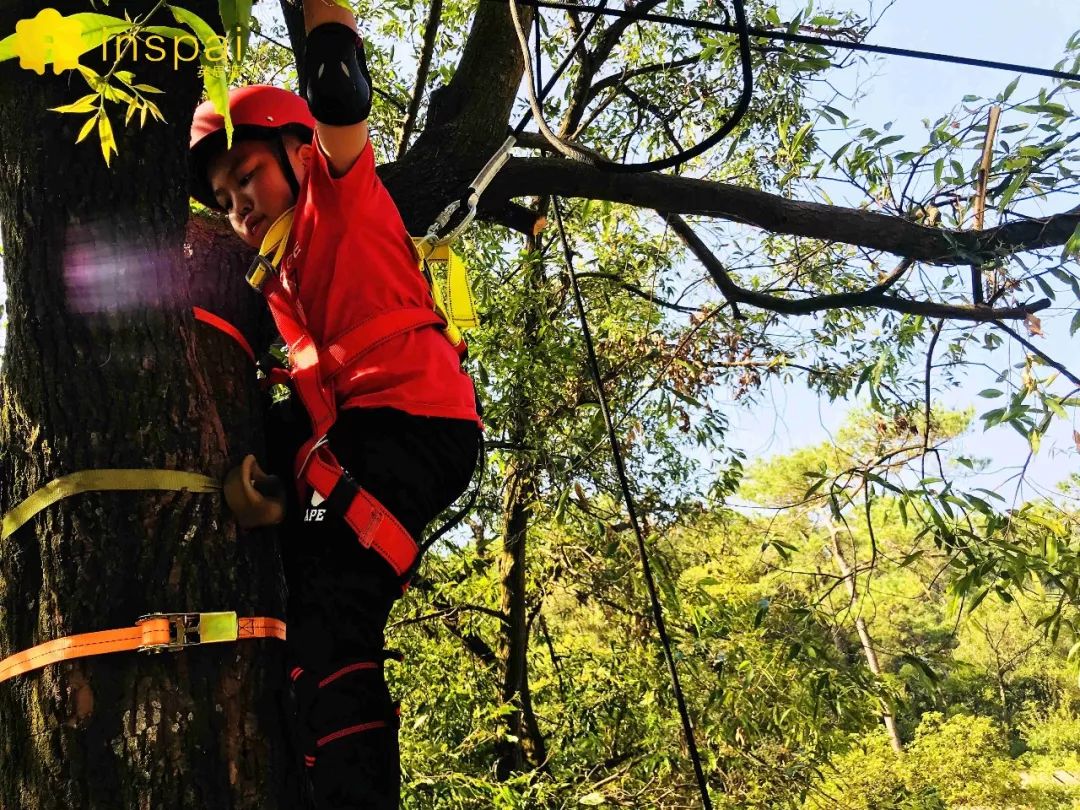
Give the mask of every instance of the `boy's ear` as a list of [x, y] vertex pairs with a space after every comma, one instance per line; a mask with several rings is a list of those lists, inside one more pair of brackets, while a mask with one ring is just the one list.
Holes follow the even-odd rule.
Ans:
[[313, 145], [309, 142], [300, 145], [297, 152], [302, 164], [306, 169], [310, 167]]

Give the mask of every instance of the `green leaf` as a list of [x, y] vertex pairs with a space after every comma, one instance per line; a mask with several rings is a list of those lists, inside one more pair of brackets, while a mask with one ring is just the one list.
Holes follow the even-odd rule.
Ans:
[[592, 792], [578, 799], [578, 804], [589, 806], [599, 806], [605, 804], [607, 801], [606, 797], [601, 793], [597, 792]]
[[1011, 96], [1017, 87], [1021, 77], [1018, 75], [1005, 89], [1001, 97], [1003, 101], [1007, 101]]
[[212, 102], [216, 110], [224, 116], [225, 122], [227, 144], [231, 147], [233, 128], [228, 102], [228, 81], [226, 72], [223, 65], [204, 62], [203, 67], [204, 84], [207, 96]]
[[978, 396], [986, 398], [996, 398], [1002, 396], [1003, 392], [999, 390], [995, 389], [985, 389], [979, 392]]
[[1003, 212], [1009, 203], [1025, 182], [1026, 175], [1022, 173], [1017, 173], [1011, 180], [998, 203], [998, 209]]
[[98, 116], [98, 131], [101, 143], [102, 152], [107, 166], [111, 166], [111, 156], [118, 151], [111, 123], [107, 115], [103, 113]]
[[969, 614], [974, 612], [984, 599], [989, 592], [991, 588], [990, 586], [985, 586], [978, 591], [971, 599], [967, 607]]
[[1064, 259], [1069, 256], [1080, 257], [1080, 226], [1079, 224], [1064, 246], [1062, 257]]
[[62, 113], [79, 113], [94, 112], [97, 107], [99, 96], [96, 94], [88, 94], [73, 103], [54, 108], [48, 108], [52, 111]]
[[1071, 322], [1070, 327], [1070, 336], [1074, 335], [1080, 327], [1080, 309], [1074, 315]]
[[803, 140], [813, 127], [813, 122], [807, 122], [800, 128], [792, 139], [790, 147], [790, 151], [794, 153], [798, 151], [801, 145]]
[[83, 141], [89, 134], [93, 127], [99, 115], [95, 115], [88, 119], [84, 124], [76, 140], [76, 143]]
[[105, 50], [105, 45], [115, 37], [130, 30], [133, 26], [130, 21], [107, 15], [87, 12], [70, 15], [67, 19], [78, 21], [82, 27], [82, 53], [98, 48]]
[[940, 676], [935, 672], [925, 660], [913, 654], [905, 653], [900, 656], [900, 660], [912, 665], [931, 683], [936, 683], [940, 680]]
[[14, 46], [17, 41], [17, 34], [13, 33], [0, 41], [0, 61], [14, 58], [15, 54]]
[[149, 34], [156, 34], [164, 37], [173, 39], [186, 38], [190, 38], [192, 32], [172, 26], [156, 25], [152, 26], [146, 26], [143, 30]]
[[190, 27], [202, 44], [204, 49], [220, 45], [220, 37], [205, 20], [190, 10], [170, 5], [170, 10], [177, 21]]
[[[219, 0], [219, 7], [226, 38], [229, 44], [230, 57], [237, 56], [236, 62], [241, 62], [246, 54], [250, 35], [252, 8], [252, 0]], [[239, 56], [236, 55], [235, 42], [239, 42]]]

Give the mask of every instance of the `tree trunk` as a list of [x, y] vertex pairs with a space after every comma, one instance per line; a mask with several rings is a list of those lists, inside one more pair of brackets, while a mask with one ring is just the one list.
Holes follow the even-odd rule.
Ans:
[[[123, 130], [122, 111], [110, 108], [121, 151], [106, 168], [95, 136], [73, 143], [85, 117], [45, 112], [77, 97], [78, 74], [36, 76], [10, 61], [0, 65], [0, 200], [9, 322], [2, 388], [0, 507], [5, 513], [47, 482], [76, 471], [107, 468], [176, 469], [220, 478], [249, 451], [259, 452], [259, 402], [250, 360], [226, 337], [192, 319], [191, 305], [201, 305], [231, 320], [252, 337], [261, 303], [244, 287], [240, 257], [224, 248], [223, 235], [195, 226], [191, 254], [185, 257], [187, 131], [200, 88], [191, 65], [135, 63], [136, 79], [169, 91], [159, 98], [168, 123]], [[23, 675], [0, 685], [0, 806], [7, 810], [70, 808], [296, 808], [295, 769], [283, 723], [284, 668], [280, 641], [260, 640], [208, 646], [158, 657], [126, 653], [78, 659]], [[39, 513], [0, 545], [0, 657], [71, 634], [131, 626], [147, 612], [235, 610], [240, 616], [283, 616], [283, 584], [277, 552], [268, 533], [238, 534], [220, 495], [150, 491], [89, 493], [68, 497]], [[34, 16], [41, 4], [17, 1], [0, 13], [0, 31], [13, 31], [17, 20]], [[187, 5], [212, 20], [217, 4], [205, 0]], [[83, 3], [57, 3], [62, 14], [86, 10]], [[132, 15], [148, 11], [150, 2], [126, 4]]]
[[[505, 719], [504, 735], [497, 748], [496, 774], [500, 781], [523, 769], [526, 762], [526, 743], [535, 766], [542, 766], [547, 760], [546, 746], [531, 704], [527, 660], [529, 633], [527, 610], [526, 548], [530, 513], [535, 496], [538, 471], [535, 450], [521, 449], [509, 466], [505, 484], [503, 508], [504, 538], [500, 566], [502, 596], [501, 609], [507, 619], [500, 638], [499, 654], [505, 668], [501, 694], [501, 701], [514, 707]], [[532, 260], [525, 264], [524, 286], [528, 291], [530, 304], [525, 311], [521, 332], [526, 352], [535, 347], [538, 341], [538, 327], [542, 317], [544, 268], [542, 261]], [[543, 441], [535, 424], [535, 414], [524, 392], [519, 392], [508, 413], [510, 444], [521, 448], [537, 447]], [[535, 238], [529, 238], [527, 245], [530, 255], [537, 249]]]
[[503, 547], [499, 563], [502, 596], [500, 609], [508, 619], [501, 635], [498, 654], [505, 667], [500, 697], [503, 703], [514, 707], [505, 717], [503, 734], [497, 746], [496, 776], [502, 781], [524, 768], [525, 760], [523, 743], [522, 697], [526, 688], [527, 676], [526, 575], [526, 543], [528, 524], [529, 495], [533, 484], [529, 462], [518, 459], [511, 466], [505, 482]]
[[[830, 527], [831, 547], [838, 569], [845, 581], [850, 599], [849, 605], [856, 615], [855, 622], [861, 645], [868, 667], [876, 678], [880, 679], [881, 671], [872, 640], [867, 625], [858, 610], [859, 602], [856, 577], [840, 548], [835, 527]], [[895, 720], [887, 703], [881, 700], [882, 717], [893, 750], [900, 755], [905, 751], [897, 728]]]

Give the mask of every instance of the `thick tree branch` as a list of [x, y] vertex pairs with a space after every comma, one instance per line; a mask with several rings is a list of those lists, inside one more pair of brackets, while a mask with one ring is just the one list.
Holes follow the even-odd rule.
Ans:
[[905, 299], [885, 294], [910, 267], [914, 260], [906, 259], [880, 283], [864, 291], [823, 295], [802, 299], [789, 299], [741, 287], [735, 283], [720, 262], [684, 220], [677, 215], [670, 215], [667, 222], [705, 266], [728, 302], [749, 304], [767, 310], [788, 314], [805, 314], [825, 310], [860, 306], [887, 309], [910, 314], [961, 320], [994, 322], [1005, 319], [1023, 319], [1028, 314], [1048, 307], [1051, 303], [1046, 299], [1018, 307], [998, 309], [983, 306], [942, 304], [934, 302]]
[[551, 195], [608, 200], [662, 211], [715, 217], [748, 224], [768, 231], [857, 245], [928, 263], [944, 265], [968, 264], [995, 256], [1065, 244], [1080, 222], [1080, 207], [1044, 218], [1019, 220], [982, 231], [953, 231], [926, 227], [897, 217], [870, 211], [795, 200], [736, 185], [661, 174], [610, 174], [585, 164], [558, 158], [511, 159], [489, 188], [483, 204], [494, 205], [514, 197], [529, 195]]
[[[508, 7], [502, 4], [480, 2], [478, 6], [453, 79], [437, 97], [432, 97], [425, 134], [440, 140], [444, 137], [434, 131], [451, 122], [459, 123], [457, 135], [466, 149], [474, 144], [486, 150], [501, 142], [504, 138], [524, 66]], [[528, 26], [532, 21], [533, 7], [525, 6], [520, 9], [523, 25]]]
[[427, 80], [441, 18], [443, 0], [432, 0], [427, 21], [425, 27], [424, 40], [417, 70], [417, 74], [413, 92], [411, 96], [398, 147], [397, 157], [399, 161], [406, 152], [419, 110]]

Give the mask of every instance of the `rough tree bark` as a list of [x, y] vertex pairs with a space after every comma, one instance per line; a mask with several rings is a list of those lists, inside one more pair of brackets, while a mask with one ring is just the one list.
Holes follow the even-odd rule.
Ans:
[[[9, 329], [4, 367], [0, 506], [5, 512], [54, 477], [100, 467], [181, 469], [219, 478], [247, 452], [259, 449], [259, 403], [250, 360], [227, 338], [192, 320], [192, 305], [210, 308], [254, 336], [260, 304], [243, 288], [243, 259], [226, 246], [232, 238], [194, 225], [185, 256], [187, 130], [201, 85], [193, 68], [143, 62], [134, 66], [140, 80], [168, 89], [161, 106], [169, 124], [119, 132], [120, 154], [108, 170], [93, 138], [76, 145], [77, 118], [44, 112], [72, 100], [70, 75], [37, 77], [10, 62], [0, 66], [0, 92], [6, 113], [0, 122], [0, 220], [3, 224]], [[283, 727], [283, 665], [279, 641], [249, 641], [160, 656], [116, 654], [51, 666], [0, 685], [0, 805], [7, 810], [66, 808], [298, 807], [289, 781], [292, 764]], [[238, 535], [219, 494], [106, 492], [70, 496], [39, 514], [0, 546], [0, 656], [70, 634], [130, 626], [146, 612], [235, 610], [241, 615], [283, 616], [283, 582], [271, 536]], [[17, 1], [0, 12], [0, 31], [38, 12], [40, 4]], [[87, 10], [82, 2], [56, 3], [64, 15]], [[194, 10], [211, 19], [217, 4], [201, 0]], [[128, 3], [130, 14], [144, 13], [152, 3]]]

